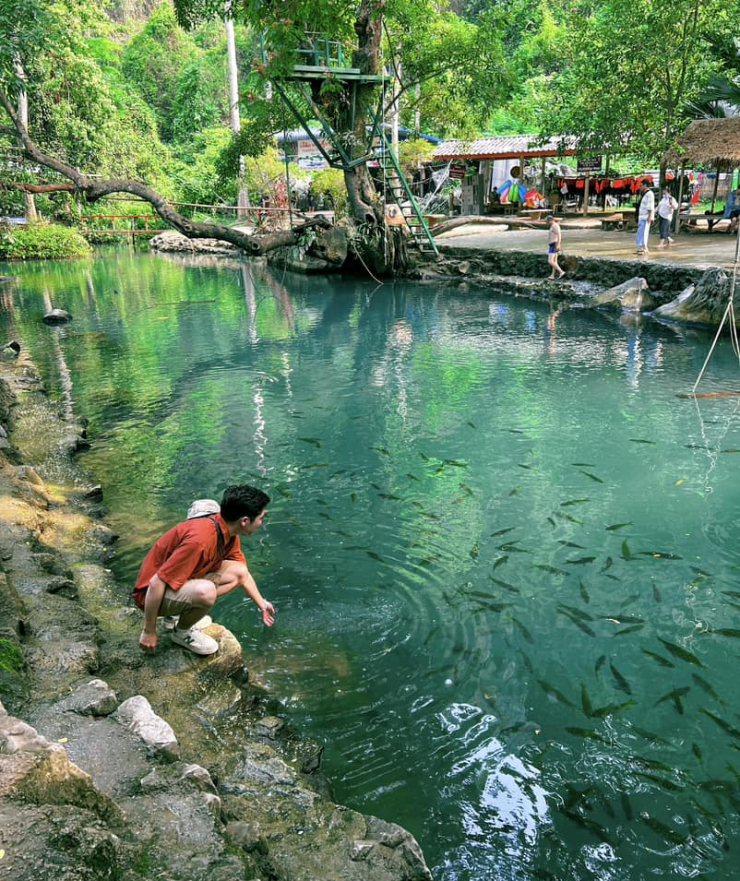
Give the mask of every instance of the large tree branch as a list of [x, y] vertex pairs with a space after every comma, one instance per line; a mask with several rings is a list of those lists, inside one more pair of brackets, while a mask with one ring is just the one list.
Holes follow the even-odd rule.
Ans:
[[94, 181], [75, 168], [41, 151], [31, 138], [16, 114], [13, 107], [4, 91], [0, 88], [0, 104], [9, 116], [25, 158], [54, 171], [72, 181], [72, 186], [66, 185], [70, 191], [83, 195], [88, 202], [94, 202], [110, 194], [121, 192], [134, 195], [148, 202], [159, 216], [169, 225], [190, 239], [212, 238], [233, 244], [251, 255], [259, 255], [279, 247], [296, 244], [304, 228], [313, 225], [330, 226], [329, 222], [323, 217], [313, 219], [307, 223], [293, 229], [263, 235], [252, 235], [233, 228], [210, 222], [197, 222], [190, 220], [179, 213], [159, 194], [139, 181], [114, 179]]
[[33, 184], [22, 182], [6, 182], [0, 181], [0, 190], [19, 190], [30, 193], [37, 194], [56, 192], [74, 192], [74, 184], [64, 184], [60, 183], [54, 184]]

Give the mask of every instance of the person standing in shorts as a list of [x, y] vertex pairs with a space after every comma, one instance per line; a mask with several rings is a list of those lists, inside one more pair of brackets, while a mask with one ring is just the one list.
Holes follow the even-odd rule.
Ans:
[[134, 602], [144, 611], [145, 619], [139, 642], [140, 648], [147, 653], [153, 653], [157, 646], [157, 619], [161, 616], [179, 616], [172, 634], [172, 642], [200, 655], [210, 655], [219, 650], [217, 641], [200, 630], [196, 626], [210, 611], [217, 599], [238, 587], [242, 588], [259, 609], [265, 626], [273, 626], [275, 610], [273, 605], [262, 596], [249, 570], [240, 546], [240, 537], [253, 534], [261, 526], [270, 497], [259, 489], [246, 485], [227, 487], [221, 501], [219, 513], [203, 516], [198, 514], [172, 528], [157, 540], [143, 561], [133, 592]]
[[566, 274], [560, 267], [558, 263], [558, 256], [561, 250], [561, 229], [557, 220], [554, 215], [549, 215], [547, 218], [549, 232], [548, 239], [548, 263], [551, 268], [550, 280], [560, 279]]

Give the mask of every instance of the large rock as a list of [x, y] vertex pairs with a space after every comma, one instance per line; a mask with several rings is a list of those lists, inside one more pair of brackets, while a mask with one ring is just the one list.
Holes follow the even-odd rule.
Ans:
[[94, 679], [76, 688], [74, 692], [58, 704], [59, 709], [77, 713], [81, 715], [100, 716], [106, 716], [116, 711], [118, 703], [115, 693], [105, 682], [99, 679]]
[[731, 288], [731, 276], [722, 270], [717, 269], [706, 272], [697, 284], [688, 286], [672, 301], [657, 308], [653, 313], [658, 317], [699, 324], [718, 325], [722, 319], [728, 304]]
[[0, 703], [0, 799], [9, 797], [27, 803], [38, 805], [72, 805], [89, 811], [104, 820], [116, 822], [121, 819], [120, 811], [113, 802], [96, 788], [90, 776], [72, 763], [61, 744], [52, 744], [31, 726], [19, 719], [8, 714]]
[[166, 759], [173, 760], [178, 757], [179, 749], [176, 737], [170, 725], [163, 719], [155, 714], [148, 700], [140, 694], [123, 702], [112, 716], [120, 723], [139, 736], [153, 753], [160, 755]]
[[648, 290], [648, 285], [645, 279], [640, 277], [634, 277], [621, 284], [594, 296], [592, 302], [594, 306], [605, 308], [613, 308], [628, 311], [640, 312], [653, 309], [657, 302]]

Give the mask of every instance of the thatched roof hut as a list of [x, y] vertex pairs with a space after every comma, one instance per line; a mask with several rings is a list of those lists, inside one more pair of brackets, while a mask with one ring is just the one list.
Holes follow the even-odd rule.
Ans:
[[676, 145], [666, 153], [664, 158], [667, 164], [675, 167], [684, 163], [691, 166], [709, 166], [720, 172], [727, 172], [740, 165], [740, 117], [693, 121], [682, 136], [676, 139]]

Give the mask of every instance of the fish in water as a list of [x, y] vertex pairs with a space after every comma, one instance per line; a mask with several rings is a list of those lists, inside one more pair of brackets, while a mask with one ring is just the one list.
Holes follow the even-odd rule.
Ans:
[[629, 700], [619, 704], [609, 704], [592, 710], [592, 717], [602, 719], [615, 714], [621, 711], [635, 706], [635, 700]]
[[652, 651], [643, 648], [641, 649], [642, 653], [656, 661], [656, 662], [662, 666], [671, 668], [675, 668], [675, 665], [669, 660]]
[[657, 706], [667, 701], [672, 700], [676, 709], [679, 714], [683, 715], [684, 711], [683, 706], [680, 699], [690, 692], [690, 686], [685, 686], [680, 688], [674, 688], [656, 701], [654, 706]]
[[403, 499], [400, 496], [390, 493], [379, 492], [379, 497], [389, 500], [397, 500], [399, 501]]
[[595, 637], [596, 635], [592, 628], [581, 619], [573, 615], [563, 608], [558, 608], [557, 612], [565, 616], [582, 631], [591, 637]]
[[635, 438], [629, 438], [629, 441], [636, 443], [654, 445], [656, 445], [656, 442], [650, 440]]
[[570, 560], [565, 560], [566, 564], [575, 565], [584, 565], [592, 562], [598, 559], [594, 556], [587, 556], [581, 558]]
[[578, 499], [574, 499], [559, 504], [562, 507], [566, 507], [590, 502], [590, 499], [586, 498], [582, 498]]
[[312, 437], [298, 437], [297, 440], [316, 446], [318, 448], [322, 447], [319, 439]]
[[467, 425], [474, 429], [478, 428], [477, 427], [475, 424], [468, 420]]
[[698, 674], [693, 673], [692, 678], [695, 682], [698, 685], [717, 702], [722, 703], [722, 702], [712, 685], [706, 680]]
[[553, 512], [555, 516], [561, 519], [574, 523], [578, 525], [583, 525], [583, 521], [577, 519], [567, 514], [561, 512]]
[[388, 450], [383, 447], [378, 446], [374, 446], [369, 448], [370, 451], [374, 451], [386, 456], [390, 456], [390, 454]]
[[630, 560], [634, 558], [631, 552], [627, 541], [625, 539], [622, 544], [622, 558], [626, 560]]
[[594, 464], [590, 463], [584, 463], [580, 462], [578, 463], [570, 463], [575, 467], [596, 467]]
[[665, 841], [669, 842], [676, 845], [684, 845], [688, 840], [687, 836], [672, 829], [665, 824], [644, 812], [639, 815], [643, 822]]
[[550, 574], [557, 575], [567, 576], [568, 574], [566, 571], [550, 565], [546, 564], [534, 564], [534, 568], [536, 568], [546, 572]]
[[538, 679], [537, 682], [546, 694], [550, 697], [569, 707], [574, 708], [574, 704], [560, 691], [545, 680]]
[[444, 463], [451, 466], [463, 468], [467, 468], [468, 464], [459, 460], [451, 459], [444, 459]]
[[657, 603], [662, 603], [662, 596], [657, 586], [653, 583], [652, 587], [654, 599]]
[[496, 537], [501, 536], [509, 532], [514, 530], [516, 527], [509, 527], [507, 528], [501, 529], [491, 534], [491, 537]]
[[578, 618], [583, 621], [591, 622], [594, 620], [592, 616], [576, 607], [563, 604], [559, 604], [558, 609], [564, 610], [571, 615]]
[[504, 551], [508, 553], [532, 553], [528, 549], [520, 548], [515, 545], [519, 542], [513, 542], [511, 543], [506, 543], [499, 546], [498, 549]]
[[577, 549], [585, 549], [584, 547], [576, 543], [569, 541], [561, 540], [557, 542], [566, 547]]
[[613, 559], [610, 555], [606, 559], [604, 567], [600, 571], [600, 573], [603, 573], [607, 571], [613, 564]]
[[534, 639], [531, 633], [522, 622], [519, 621], [516, 617], [512, 617], [512, 621], [518, 628], [524, 637], [530, 644], [534, 644]]
[[610, 669], [614, 678], [615, 687], [627, 694], [632, 695], [632, 690], [630, 684], [625, 678], [615, 667], [611, 661], [610, 664]]
[[636, 625], [632, 625], [617, 631], [612, 635], [615, 637], [626, 635], [641, 631], [645, 628], [645, 624], [638, 624]]
[[579, 581], [579, 590], [582, 600], [586, 603], [590, 603], [590, 597], [582, 581]]
[[589, 718], [591, 718], [593, 714], [593, 709], [592, 705], [586, 686], [582, 682], [581, 687], [581, 703], [584, 714]]
[[493, 572], [500, 566], [504, 564], [508, 561], [509, 557], [508, 555], [503, 555], [496, 560], [493, 566]]
[[519, 594], [520, 592], [518, 588], [501, 580], [489, 575], [488, 578], [494, 583], [498, 586], [513, 593]]
[[606, 743], [605, 738], [597, 732], [591, 729], [587, 729], [576, 727], [566, 727], [566, 731], [572, 735], [588, 739], [595, 740]]
[[624, 522], [622, 523], [618, 523], [607, 526], [606, 529], [608, 531], [616, 531], [623, 528], [634, 525], [632, 522]]
[[659, 637], [658, 638], [659, 640], [672, 655], [688, 663], [704, 668], [705, 665], [701, 662], [697, 656], [682, 647], [669, 642]]
[[604, 483], [604, 481], [599, 477], [590, 472], [587, 472], [582, 470], [581, 473], [588, 477], [595, 482]]

